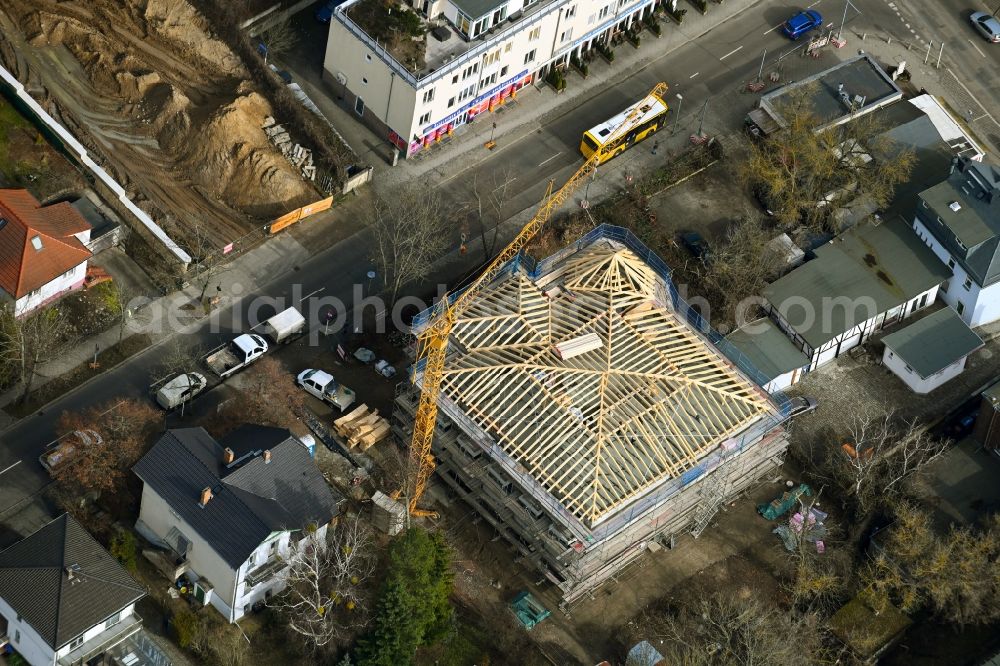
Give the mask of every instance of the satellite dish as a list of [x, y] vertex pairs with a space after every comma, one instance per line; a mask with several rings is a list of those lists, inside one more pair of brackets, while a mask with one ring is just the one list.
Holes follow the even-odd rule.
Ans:
[[347, 83], [347, 78], [342, 72], [338, 72], [336, 75], [336, 80], [342, 85], [346, 85]]

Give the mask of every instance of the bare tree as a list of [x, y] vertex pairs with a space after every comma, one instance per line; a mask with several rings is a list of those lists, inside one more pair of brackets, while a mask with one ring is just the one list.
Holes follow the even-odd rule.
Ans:
[[860, 516], [868, 516], [879, 504], [885, 504], [892, 495], [899, 492], [905, 481], [947, 450], [948, 441], [934, 438], [916, 420], [904, 421], [897, 418], [894, 411], [881, 412], [870, 409], [856, 409], [849, 421], [850, 442], [840, 447], [832, 446], [829, 451], [825, 467], [831, 477], [851, 499]]
[[478, 173], [474, 174], [471, 186], [471, 197], [467, 205], [471, 219], [479, 229], [484, 261], [489, 261], [495, 254], [500, 226], [507, 218], [506, 208], [515, 178], [511, 169], [507, 168], [501, 171], [494, 171], [491, 180], [486, 184], [480, 184]]
[[795, 665], [809, 662], [820, 648], [815, 616], [795, 614], [766, 603], [748, 588], [745, 593], [734, 595], [718, 592], [707, 595], [692, 595], [674, 612], [667, 612], [648, 618], [644, 634], [665, 658], [666, 663], [699, 666], [742, 664]]
[[755, 212], [747, 211], [741, 220], [731, 227], [724, 242], [713, 252], [712, 259], [702, 270], [702, 281], [707, 297], [712, 305], [712, 324], [717, 327], [721, 323], [731, 324], [737, 327], [747, 322], [738, 320], [742, 314], [739, 309], [746, 299], [758, 294], [778, 275], [785, 258], [772, 242], [775, 233], [766, 228], [760, 216]]
[[408, 283], [425, 277], [430, 273], [433, 263], [442, 256], [450, 241], [449, 236], [450, 220], [442, 213], [440, 197], [436, 190], [426, 190], [411, 185], [392, 192], [374, 192], [372, 207], [368, 216], [375, 243], [372, 258], [383, 277], [386, 292], [391, 302], [395, 301], [401, 289]]
[[286, 590], [268, 603], [286, 618], [288, 628], [305, 639], [312, 650], [319, 650], [345, 635], [346, 631], [363, 624], [368, 604], [365, 582], [374, 574], [376, 561], [373, 536], [366, 522], [358, 514], [352, 518], [345, 518], [328, 533], [326, 540], [305, 537], [295, 546], [291, 555]]
[[885, 134], [885, 128], [875, 114], [861, 115], [846, 123], [823, 129], [823, 123], [812, 112], [810, 90], [806, 88], [790, 97], [787, 103], [779, 109], [784, 122], [783, 128], [759, 142], [750, 142], [748, 158], [741, 164], [740, 175], [744, 183], [761, 190], [778, 219], [784, 224], [797, 225], [802, 218], [809, 226], [822, 227], [834, 202], [854, 198], [866, 200], [876, 210], [885, 207], [893, 197], [896, 187], [908, 179], [916, 160], [913, 151], [900, 146]]
[[45, 308], [17, 317], [9, 306], [4, 306], [0, 311], [0, 357], [3, 363], [22, 386], [20, 401], [26, 401], [37, 373], [38, 366], [55, 357], [63, 347], [67, 323], [55, 307]]
[[299, 43], [299, 36], [292, 24], [290, 15], [286, 14], [283, 18], [264, 29], [258, 36], [259, 41], [265, 45], [268, 59], [280, 57]]

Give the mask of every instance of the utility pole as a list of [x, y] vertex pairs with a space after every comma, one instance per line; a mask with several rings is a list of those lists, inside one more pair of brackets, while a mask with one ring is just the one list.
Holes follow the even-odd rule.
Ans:
[[675, 115], [675, 119], [674, 126], [671, 132], [671, 135], [675, 134], [679, 123], [680, 114], [683, 100], [683, 96], [677, 92], [676, 97], [678, 100], [678, 105], [677, 110]]
[[709, 99], [706, 99], [703, 105], [700, 116], [699, 126], [697, 134], [698, 137], [701, 137], [703, 133], [702, 133], [704, 121], [706, 113], [708, 103]]

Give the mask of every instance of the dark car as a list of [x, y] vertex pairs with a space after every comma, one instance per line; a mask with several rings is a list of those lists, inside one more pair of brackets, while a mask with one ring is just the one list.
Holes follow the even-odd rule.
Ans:
[[708, 261], [710, 257], [710, 247], [707, 241], [697, 232], [692, 231], [690, 232], [684, 232], [680, 234], [680, 242], [686, 250], [687, 250], [696, 258], [704, 262]]
[[789, 400], [789, 416], [792, 417], [799, 416], [810, 412], [814, 410], [818, 407], [818, 402], [815, 398], [807, 397], [796, 397]]
[[789, 39], [796, 40], [803, 35], [821, 26], [823, 22], [822, 17], [819, 12], [810, 9], [799, 12], [786, 21], [781, 30]]
[[1000, 43], [1000, 20], [986, 12], [975, 12], [970, 15], [971, 23], [982, 36], [992, 43]]
[[332, 19], [335, 8], [344, 0], [326, 0], [315, 10], [315, 19], [321, 23], [329, 23]]

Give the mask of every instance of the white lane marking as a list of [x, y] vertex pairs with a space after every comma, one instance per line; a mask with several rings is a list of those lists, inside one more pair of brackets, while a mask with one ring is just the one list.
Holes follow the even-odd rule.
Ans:
[[807, 6], [807, 8], [811, 8], [820, 3], [821, 1], [822, 0], [817, 0], [811, 4]]
[[700, 72], [696, 72], [688, 77], [690, 78], [688, 79], [692, 79], [699, 75]]
[[21, 460], [18, 460], [0, 472], [0, 474], [2, 474], [6, 472], [20, 464]]
[[543, 162], [539, 163], [538, 167], [540, 167], [562, 154], [561, 151], [560, 151], [543, 161]]
[[742, 45], [724, 55], [720, 57], [720, 60], [723, 60], [731, 55], [732, 55], [744, 48], [743, 45]]
[[968, 39], [969, 43], [976, 51], [978, 53], [984, 58], [987, 58], [986, 54], [981, 51], [975, 44], [971, 39]]
[[766, 35], [780, 28], [784, 25], [784, 22], [773, 27], [764, 33], [762, 35]]

